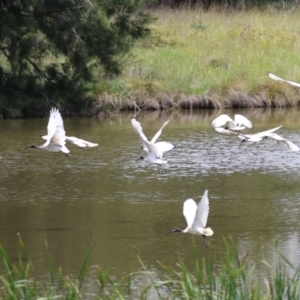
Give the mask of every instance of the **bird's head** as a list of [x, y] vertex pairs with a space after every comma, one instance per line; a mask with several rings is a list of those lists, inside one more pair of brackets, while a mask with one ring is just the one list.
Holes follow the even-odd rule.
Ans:
[[168, 232], [167, 235], [171, 233], [180, 232], [182, 232], [182, 229], [178, 228], [177, 228], [175, 229], [174, 229]]
[[242, 144], [247, 142], [245, 138], [243, 139], [242, 139], [238, 147], [239, 148], [241, 148]]
[[29, 148], [39, 148], [37, 145], [33, 144], [29, 146], [24, 148], [23, 151]]
[[137, 159], [135, 159], [137, 160], [135, 161], [142, 160], [146, 159], [142, 156], [141, 156]]

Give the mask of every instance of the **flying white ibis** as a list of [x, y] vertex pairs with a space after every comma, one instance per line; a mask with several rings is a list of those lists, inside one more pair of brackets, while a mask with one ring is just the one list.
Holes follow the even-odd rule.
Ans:
[[205, 190], [204, 194], [201, 200], [197, 206], [196, 202], [192, 199], [185, 200], [183, 207], [183, 214], [186, 220], [187, 224], [186, 229], [182, 229], [178, 228], [172, 230], [167, 234], [177, 232], [194, 234], [195, 235], [199, 235], [203, 236], [206, 247], [208, 248], [207, 237], [213, 235], [213, 231], [210, 227], [206, 227], [209, 211], [209, 207], [208, 190]]
[[50, 114], [47, 129], [47, 137], [46, 141], [43, 145], [39, 146], [34, 144], [25, 148], [24, 149], [23, 151], [29, 148], [45, 149], [45, 150], [53, 152], [63, 152], [67, 157], [71, 156], [69, 155], [70, 151], [66, 148], [65, 143], [65, 139], [66, 139], [64, 127], [62, 118], [60, 113], [58, 109], [54, 108], [50, 109]]

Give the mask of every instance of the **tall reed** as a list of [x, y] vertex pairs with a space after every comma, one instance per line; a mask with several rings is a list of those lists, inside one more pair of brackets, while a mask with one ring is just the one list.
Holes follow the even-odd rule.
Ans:
[[[0, 299], [36, 299], [40, 300], [51, 299], [65, 299], [69, 300], [86, 299], [191, 299], [258, 299], [300, 299], [300, 269], [291, 264], [286, 258], [279, 253], [275, 245], [274, 249], [277, 253], [278, 259], [278, 266], [271, 266], [262, 258], [261, 262], [256, 264], [250, 261], [247, 256], [241, 257], [231, 244], [225, 240], [226, 250], [223, 260], [217, 263], [215, 258], [211, 257], [207, 260], [198, 260], [198, 250], [194, 244], [194, 263], [193, 268], [188, 267], [179, 256], [177, 267], [163, 266], [163, 272], [158, 273], [146, 267], [140, 257], [141, 269], [127, 274], [123, 278], [117, 279], [109, 275], [108, 271], [96, 268], [98, 276], [89, 276], [95, 271], [95, 267], [89, 268], [89, 257], [92, 250], [88, 250], [79, 273], [75, 275], [64, 274], [61, 268], [55, 271], [49, 254], [48, 275], [40, 279], [34, 276], [32, 263], [23, 241], [19, 239], [21, 251], [19, 260], [16, 264], [12, 263], [5, 249], [0, 244], [0, 255], [4, 267], [0, 275]], [[137, 278], [143, 278], [143, 285], [137, 284]], [[262, 273], [262, 266], [267, 266]], [[46, 252], [48, 246], [46, 242]]]

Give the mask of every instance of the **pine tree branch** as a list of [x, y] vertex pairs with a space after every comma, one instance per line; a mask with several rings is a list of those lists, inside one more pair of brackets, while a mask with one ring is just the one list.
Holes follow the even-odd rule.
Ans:
[[49, 82], [52, 83], [52, 81], [38, 66], [27, 57], [25, 57], [25, 61], [26, 59], [34, 68], [39, 74]]
[[[33, 62], [28, 58], [26, 57], [24, 58], [33, 66], [36, 71], [38, 71], [42, 77], [46, 79], [46, 80], [52, 84], [53, 84], [52, 80]], [[69, 97], [66, 93], [61, 91], [61, 94], [65, 96], [66, 98], [70, 98]], [[47, 98], [57, 106], [57, 103], [52, 100], [49, 99], [47, 95]], [[41, 93], [44, 97], [44, 99], [46, 98], [45, 94]]]
[[[54, 14], [59, 13], [75, 10], [79, 9], [85, 6], [81, 5], [79, 6], [78, 6], [62, 9], [60, 9], [48, 11], [39, 10], [41, 11], [34, 10], [33, 16], [36, 17], [40, 18], [41, 17], [50, 16]], [[43, 12], [45, 13], [42, 13]]]
[[8, 58], [8, 54], [6, 50], [9, 48], [7, 47], [0, 47], [0, 51], [3, 53], [6, 58]]

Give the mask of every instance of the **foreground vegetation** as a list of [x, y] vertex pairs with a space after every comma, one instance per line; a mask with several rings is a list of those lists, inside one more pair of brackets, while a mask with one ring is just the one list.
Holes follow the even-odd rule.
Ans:
[[300, 98], [298, 89], [282, 83], [273, 81], [267, 76], [267, 70], [283, 78], [295, 81], [300, 81], [300, 61], [297, 50], [300, 46], [299, 33], [300, 24], [299, 15], [299, 8], [286, 11], [271, 7], [263, 10], [254, 9], [243, 11], [228, 11], [213, 9], [206, 12], [199, 9], [180, 9], [176, 10], [166, 9], [151, 11], [151, 14], [157, 17], [157, 21], [151, 26], [152, 30], [151, 37], [140, 42], [126, 59], [126, 70], [121, 77], [111, 80], [100, 79], [97, 92], [98, 106], [99, 110], [120, 108], [124, 109], [147, 108], [157, 109], [171, 107], [188, 108], [215, 107], [234, 107], [273, 106], [278, 107], [299, 105]]
[[[278, 257], [281, 262], [274, 268], [264, 261], [261, 263], [269, 270], [263, 275], [260, 271], [260, 267], [248, 261], [246, 257], [240, 258], [237, 251], [232, 251], [227, 243], [225, 257], [219, 267], [215, 264], [214, 259], [200, 262], [197, 258], [197, 251], [194, 247], [194, 270], [189, 270], [180, 257], [177, 268], [164, 267], [164, 274], [156, 275], [141, 262], [141, 271], [130, 274], [119, 280], [113, 279], [107, 272], [97, 268], [97, 274], [91, 279], [88, 263], [90, 250], [85, 258], [78, 276], [71, 276], [64, 274], [62, 270], [54, 271], [52, 262], [49, 256], [49, 274], [40, 280], [33, 276], [33, 266], [22, 240], [20, 240], [21, 252], [18, 264], [13, 264], [4, 248], [0, 244], [0, 254], [4, 267], [0, 276], [1, 287], [0, 292], [0, 299], [123, 299], [257, 299], [299, 299], [300, 295], [299, 281], [300, 277], [300, 269], [293, 266], [283, 257], [278, 252]], [[135, 279], [139, 276], [147, 279], [142, 287], [135, 285]]]

